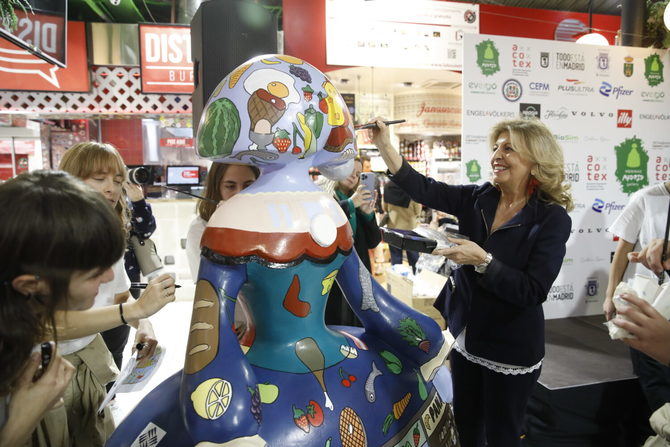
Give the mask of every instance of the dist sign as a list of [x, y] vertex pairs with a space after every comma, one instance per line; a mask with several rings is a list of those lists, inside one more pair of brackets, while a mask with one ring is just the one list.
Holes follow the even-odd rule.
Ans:
[[193, 90], [193, 67], [191, 55], [191, 39], [189, 26], [171, 25], [151, 25], [139, 24], [141, 83], [143, 93], [191, 94]]

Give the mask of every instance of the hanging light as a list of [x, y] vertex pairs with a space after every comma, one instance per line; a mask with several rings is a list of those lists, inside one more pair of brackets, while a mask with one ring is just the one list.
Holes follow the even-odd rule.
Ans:
[[608, 46], [609, 43], [606, 37], [599, 33], [595, 33], [591, 33], [585, 34], [580, 37], [576, 40], [576, 43], [583, 44], [595, 45], [604, 46]]
[[670, 4], [669, 2], [666, 6], [663, 17], [664, 24], [666, 28], [666, 29], [670, 30]]
[[592, 25], [592, 0], [589, 0], [588, 6], [588, 10], [589, 22], [588, 29], [589, 33], [581, 35], [576, 41], [576, 43], [583, 44], [595, 45], [604, 46], [608, 46], [609, 42], [602, 34], [593, 32]]

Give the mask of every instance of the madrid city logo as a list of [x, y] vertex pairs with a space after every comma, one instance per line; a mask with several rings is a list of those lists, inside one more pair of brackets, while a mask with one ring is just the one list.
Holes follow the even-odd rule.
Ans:
[[644, 75], [647, 81], [650, 86], [655, 86], [660, 84], [664, 81], [663, 74], [663, 67], [664, 65], [660, 58], [659, 54], [653, 54], [643, 60], [645, 61], [645, 70]]
[[625, 140], [615, 148], [617, 163], [615, 175], [622, 188], [623, 193], [630, 194], [648, 185], [647, 165], [649, 160], [649, 156], [643, 147], [642, 140], [634, 136]]
[[549, 66], [550, 61], [549, 60], [549, 52], [540, 52], [540, 66], [543, 68], [548, 68]]
[[598, 279], [596, 278], [587, 278], [586, 288], [586, 292], [587, 296], [592, 297], [596, 296], [598, 294], [599, 284]]
[[499, 53], [492, 40], [485, 40], [476, 45], [477, 55], [477, 64], [480, 68], [483, 75], [488, 76], [492, 75], [500, 70], [499, 57]]
[[470, 182], [475, 182], [481, 179], [481, 167], [477, 160], [471, 160], [466, 163], [466, 175]]

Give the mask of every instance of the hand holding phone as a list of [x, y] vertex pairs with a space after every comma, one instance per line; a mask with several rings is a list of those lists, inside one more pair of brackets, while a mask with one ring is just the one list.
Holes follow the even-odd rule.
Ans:
[[364, 185], [366, 189], [370, 191], [372, 194], [375, 190], [375, 185], [376, 181], [375, 174], [371, 172], [364, 172], [360, 173], [360, 184]]
[[44, 374], [50, 363], [52, 358], [53, 352], [53, 344], [50, 342], [43, 342], [40, 346], [40, 353], [41, 357], [40, 360], [40, 364], [33, 378], [33, 382], [37, 381]]

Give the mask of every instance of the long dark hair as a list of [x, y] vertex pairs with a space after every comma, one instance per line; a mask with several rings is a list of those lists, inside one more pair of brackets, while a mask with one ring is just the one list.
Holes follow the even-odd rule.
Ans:
[[[21, 372], [30, 355], [33, 345], [55, 335], [54, 312], [56, 308], [67, 308], [67, 296], [73, 272], [108, 268], [122, 256], [125, 244], [123, 231], [114, 212], [102, 195], [67, 173], [61, 172], [35, 171], [21, 175], [0, 185], [0, 288], [0, 395], [6, 394]], [[23, 274], [34, 274], [47, 282], [51, 292], [47, 295], [24, 296], [12, 287], [12, 280]]]
[[[197, 213], [203, 220], [208, 221], [216, 209], [218, 202], [222, 200], [222, 197], [220, 191], [220, 184], [228, 168], [231, 164], [215, 162], [210, 166], [205, 182], [203, 197], [217, 201], [213, 202], [210, 200], [199, 200], [197, 207]], [[254, 174], [256, 179], [260, 176], [260, 171], [258, 167], [254, 165], [242, 165], [249, 167]]]

